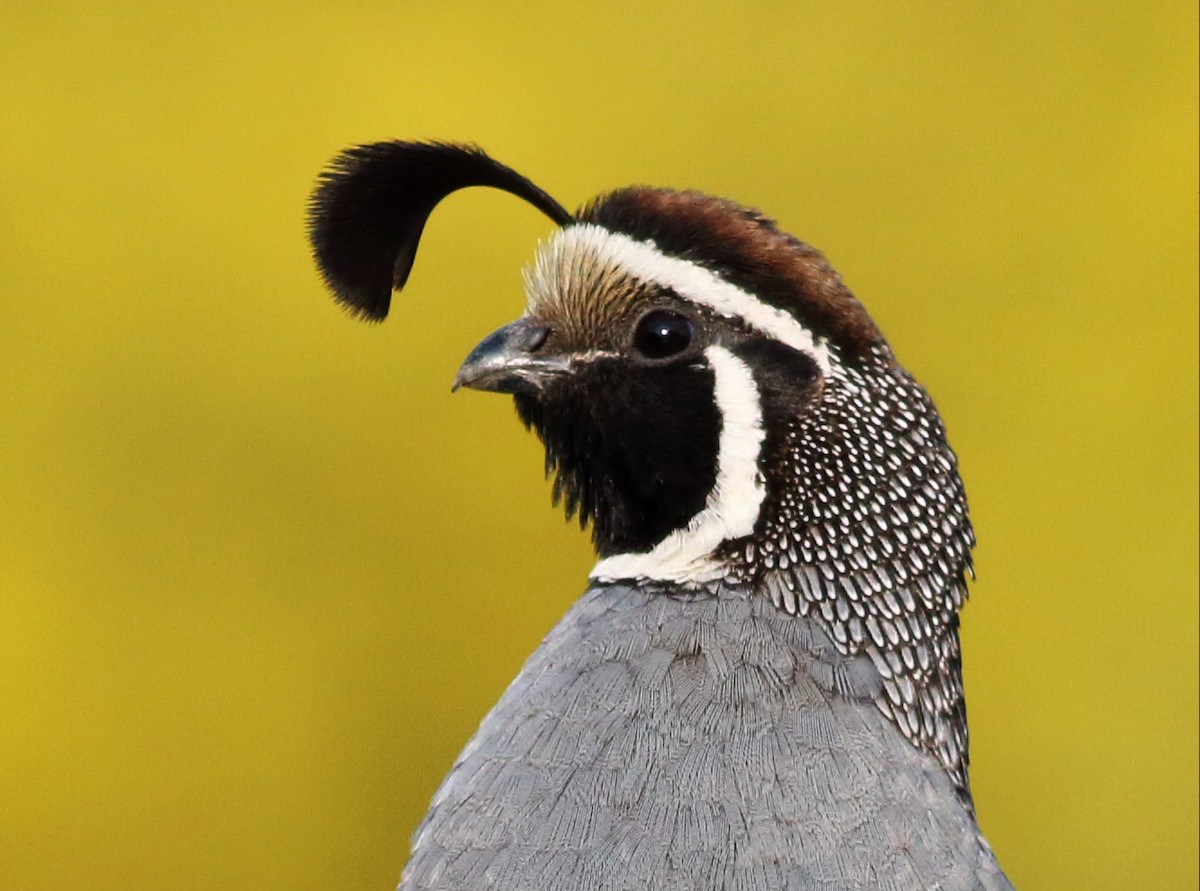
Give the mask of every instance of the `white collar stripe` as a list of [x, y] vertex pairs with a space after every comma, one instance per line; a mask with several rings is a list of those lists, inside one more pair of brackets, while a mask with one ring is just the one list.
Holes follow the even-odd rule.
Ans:
[[722, 542], [747, 536], [753, 532], [766, 492], [758, 461], [765, 436], [760, 395], [749, 366], [731, 351], [721, 346], [710, 345], [704, 354], [714, 374], [714, 396], [722, 421], [718, 444], [718, 467], [714, 487], [708, 494], [704, 508], [693, 517], [686, 526], [671, 533], [648, 552], [619, 554], [599, 560], [590, 577], [602, 581], [636, 578], [669, 581], [703, 581], [719, 576], [723, 568], [711, 555]]

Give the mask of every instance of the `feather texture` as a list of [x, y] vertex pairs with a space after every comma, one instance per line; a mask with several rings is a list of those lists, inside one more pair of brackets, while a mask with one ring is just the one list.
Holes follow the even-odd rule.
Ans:
[[451, 143], [387, 141], [353, 147], [341, 153], [321, 176], [309, 202], [308, 226], [314, 257], [325, 281], [340, 302], [357, 315], [376, 322], [387, 316], [392, 290], [401, 290], [408, 279], [428, 216], [441, 200], [456, 190], [473, 186], [486, 186], [510, 192], [535, 206], [560, 226], [572, 220], [571, 214], [532, 182], [475, 147]]
[[941, 889], [945, 891], [1000, 891], [1011, 888], [949, 777], [935, 760], [907, 743], [872, 703], [883, 682], [867, 656], [847, 660], [814, 622], [784, 614], [749, 590], [723, 586], [706, 595], [602, 584], [582, 597], [529, 661], [482, 725], [439, 790], [414, 840], [414, 853], [401, 882], [401, 891], [648, 889], [659, 891], [828, 891]]

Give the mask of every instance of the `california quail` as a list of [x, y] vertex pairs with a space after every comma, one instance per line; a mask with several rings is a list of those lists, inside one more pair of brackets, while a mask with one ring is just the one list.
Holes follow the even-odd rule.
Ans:
[[415, 835], [401, 890], [730, 889], [1010, 889], [977, 825], [968, 780], [968, 746], [958, 627], [974, 540], [956, 460], [932, 401], [900, 364], [865, 310], [820, 253], [754, 210], [697, 192], [637, 187], [602, 194], [573, 215], [522, 176], [469, 146], [388, 141], [347, 150], [323, 174], [310, 204], [310, 233], [317, 264], [337, 298], [358, 315], [381, 320], [408, 277], [425, 221], [437, 202], [454, 190], [473, 185], [500, 188], [533, 203], [558, 225], [526, 273], [526, 314], [481, 341], [459, 369], [455, 385], [512, 394], [520, 418], [543, 440], [555, 500], [590, 527], [598, 559], [586, 591], [534, 653], [454, 764]]

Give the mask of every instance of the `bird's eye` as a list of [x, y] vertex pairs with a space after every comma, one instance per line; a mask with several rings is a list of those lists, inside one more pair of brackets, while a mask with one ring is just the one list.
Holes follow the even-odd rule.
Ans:
[[676, 354], [687, 348], [691, 341], [693, 330], [690, 320], [682, 315], [669, 310], [652, 310], [640, 319], [634, 333], [633, 344], [636, 350], [646, 357], [652, 359], [662, 359]]

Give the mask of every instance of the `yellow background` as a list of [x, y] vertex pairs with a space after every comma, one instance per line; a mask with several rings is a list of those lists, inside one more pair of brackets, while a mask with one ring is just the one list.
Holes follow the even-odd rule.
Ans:
[[315, 173], [344, 144], [398, 136], [474, 139], [571, 206], [604, 189], [635, 182], [703, 188], [761, 206], [829, 255], [940, 405], [964, 469], [979, 535], [979, 580], [964, 619], [974, 783], [982, 824], [1019, 889], [1186, 889], [1197, 885], [1197, 19], [1195, 3], [852, 4], [470, 3], [8, 3], [0, 17], [0, 887], [7, 889], [390, 889], [406, 859], [407, 837], [455, 754], [523, 660], [581, 588], [591, 561], [587, 541], [548, 507], [539, 446], [515, 421], [507, 399], [447, 391], [458, 362], [482, 335], [520, 312], [519, 269], [551, 224], [511, 197], [477, 190], [454, 197], [435, 213], [408, 289], [382, 327], [355, 324], [326, 298], [308, 257], [301, 215]]

